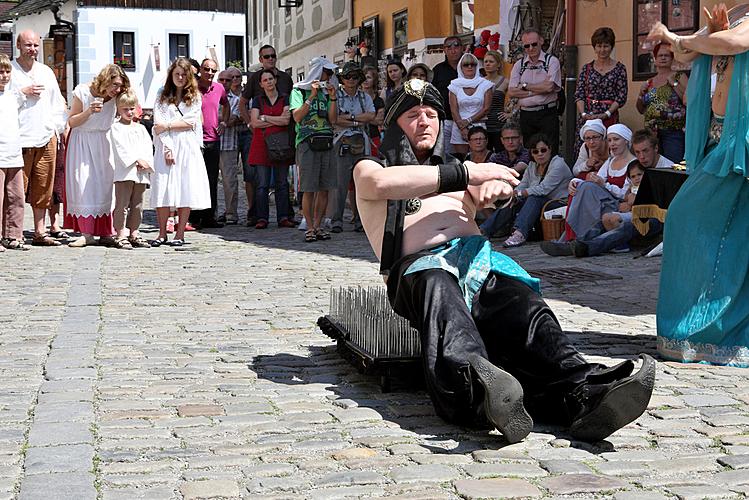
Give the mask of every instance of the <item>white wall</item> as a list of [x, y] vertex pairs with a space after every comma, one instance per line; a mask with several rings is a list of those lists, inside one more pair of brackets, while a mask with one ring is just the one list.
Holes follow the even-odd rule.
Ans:
[[[28, 30], [32, 30], [41, 36], [42, 39], [49, 38], [49, 29], [51, 25], [56, 24], [51, 11], [45, 11], [38, 14], [32, 14], [18, 18], [13, 25], [13, 36], [14, 58], [18, 54], [15, 41], [17, 37], [18, 33]], [[60, 17], [66, 21], [73, 21], [73, 15], [75, 4], [73, 1], [67, 1], [60, 10]], [[72, 95], [73, 85], [73, 77], [72, 62], [67, 65], [68, 73], [67, 77], [68, 85], [68, 91], [63, 95], [69, 102]], [[43, 56], [43, 49], [41, 46], [38, 61], [44, 63]]]
[[[351, 0], [305, 0], [302, 9], [292, 8], [291, 14], [287, 19], [284, 9], [278, 9], [276, 0], [247, 0], [251, 14], [255, 8], [258, 15], [258, 30], [257, 39], [253, 39], [251, 18], [248, 24], [248, 34], [251, 53], [249, 59], [253, 70], [258, 64], [258, 51], [261, 46], [267, 44], [274, 46], [279, 56], [277, 67], [282, 70], [292, 67], [292, 79], [297, 82], [297, 76], [301, 70], [306, 74], [309, 72], [308, 61], [314, 57], [323, 55], [332, 61], [342, 58], [350, 26]], [[266, 6], [270, 7], [269, 15], [270, 25], [268, 32], [262, 31], [262, 10]], [[298, 26], [300, 21], [304, 24], [303, 35], [299, 36]], [[288, 30], [291, 34], [289, 44], [285, 43]], [[315, 18], [320, 22], [316, 30]]]
[[[126, 71], [144, 109], [152, 107], [158, 90], [163, 83], [169, 63], [169, 33], [190, 34], [190, 56], [199, 61], [205, 57], [210, 57], [210, 48], [214, 47], [220, 69], [224, 69], [224, 35], [245, 36], [244, 15], [237, 14], [197, 11], [179, 11], [86, 7], [79, 9], [77, 18], [78, 40], [79, 82], [90, 82], [102, 67], [113, 62], [113, 31], [135, 32], [135, 71]], [[154, 46], [160, 55], [160, 70], [156, 69], [154, 58]]]

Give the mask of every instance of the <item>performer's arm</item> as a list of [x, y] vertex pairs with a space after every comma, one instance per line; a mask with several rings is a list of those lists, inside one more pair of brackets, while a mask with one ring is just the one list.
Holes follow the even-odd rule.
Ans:
[[[364, 159], [356, 163], [354, 170], [354, 179], [358, 196], [366, 200], [388, 200], [405, 199], [429, 195], [439, 192], [440, 186], [440, 166], [423, 165], [394, 166], [386, 168], [371, 159]], [[518, 183], [517, 172], [508, 168], [500, 168], [495, 164], [477, 164], [470, 162], [466, 162], [469, 185], [480, 186], [489, 181], [495, 180], [504, 185], [503, 192], [506, 197], [511, 195], [513, 189]], [[499, 188], [488, 186], [483, 191], [492, 194]]]
[[745, 21], [734, 28], [710, 34], [706, 36], [695, 35], [677, 36], [674, 41], [674, 47], [678, 43], [683, 49], [710, 55], [734, 55], [746, 52], [749, 48], [749, 22]]

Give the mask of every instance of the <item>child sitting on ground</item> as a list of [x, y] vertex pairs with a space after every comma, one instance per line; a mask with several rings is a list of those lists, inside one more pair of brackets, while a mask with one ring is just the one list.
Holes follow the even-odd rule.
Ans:
[[[149, 248], [150, 244], [140, 236], [138, 232], [142, 219], [144, 192], [150, 183], [150, 174], [153, 170], [152, 165], [153, 152], [151, 138], [143, 125], [133, 121], [138, 105], [138, 98], [132, 89], [121, 94], [117, 100], [117, 110], [120, 120], [112, 125], [110, 134], [115, 168], [114, 178], [115, 198], [115, 208], [113, 214], [113, 223], [116, 234], [116, 247], [122, 249]], [[126, 226], [129, 231], [129, 236], [126, 231]]]
[[8, 55], [0, 54], [0, 231], [2, 235], [1, 253], [5, 248], [17, 250], [26, 250], [30, 248], [24, 243], [23, 232], [24, 206], [24, 187], [22, 147], [20, 143], [19, 120], [18, 110], [24, 105], [25, 99], [23, 95], [11, 89], [9, 85], [12, 68]]
[[619, 206], [619, 211], [604, 214], [601, 221], [606, 231], [610, 231], [617, 228], [624, 222], [631, 222], [632, 218], [632, 208], [639, 186], [644, 174], [645, 169], [639, 161], [634, 160], [627, 166], [627, 175], [630, 181], [630, 185], [628, 190]]

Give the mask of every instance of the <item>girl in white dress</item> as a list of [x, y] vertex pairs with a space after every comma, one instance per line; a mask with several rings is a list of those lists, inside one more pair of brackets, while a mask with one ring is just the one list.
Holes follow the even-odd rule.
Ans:
[[203, 209], [212, 207], [207, 174], [201, 150], [202, 140], [202, 122], [201, 99], [189, 60], [178, 57], [169, 67], [165, 84], [157, 97], [154, 109], [154, 173], [151, 178], [152, 182], [152, 192], [151, 205], [156, 207], [159, 226], [159, 234], [157, 239], [151, 242], [152, 247], [167, 243], [167, 221], [171, 210], [178, 210], [179, 220], [172, 246], [180, 246], [184, 244], [185, 226], [191, 209]]
[[73, 91], [73, 100], [68, 120], [69, 132], [66, 159], [66, 209], [65, 226], [81, 233], [82, 237], [70, 243], [70, 247], [83, 247], [94, 242], [94, 236], [100, 236], [100, 244], [110, 245], [114, 243], [112, 217], [112, 205], [114, 170], [108, 133], [114, 122], [117, 96], [130, 88], [130, 81], [120, 66], [111, 64], [104, 67], [91, 83], [79, 84]]
[[455, 124], [452, 130], [450, 141], [456, 153], [464, 154], [468, 152], [467, 134], [469, 129], [476, 124], [485, 127], [483, 122], [491, 106], [494, 88], [494, 83], [478, 75], [478, 59], [472, 53], [466, 53], [461, 58], [457, 66], [458, 78], [453, 80], [448, 87], [449, 93], [449, 103]]

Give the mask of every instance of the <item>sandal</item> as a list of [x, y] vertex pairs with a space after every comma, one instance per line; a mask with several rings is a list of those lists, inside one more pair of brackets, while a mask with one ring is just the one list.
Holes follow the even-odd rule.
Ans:
[[133, 248], [150, 248], [151, 246], [148, 241], [143, 238], [139, 236], [135, 237], [129, 237], [128, 240]]
[[304, 238], [305, 236], [305, 242], [312, 242], [317, 241], [318, 237], [317, 239], [316, 233], [314, 229], [310, 229], [305, 232]]
[[11, 250], [27, 251], [31, 248], [21, 240], [9, 239], [3, 243], [4, 248]]
[[184, 239], [178, 239], [176, 238], [172, 240], [171, 245], [173, 247], [182, 247], [185, 243]]
[[323, 229], [317, 229], [315, 235], [316, 233], [316, 239], [319, 240], [330, 240], [331, 236], [328, 232]]
[[63, 230], [58, 230], [60, 231], [50, 231], [50, 236], [57, 239], [69, 239], [70, 237], [68, 233]]
[[130, 250], [134, 249], [133, 248], [129, 240], [125, 238], [120, 238], [122, 239], [116, 239], [112, 245], [112, 247], [119, 249]]
[[54, 239], [47, 234], [42, 234], [40, 235], [34, 235], [32, 241], [32, 245], [37, 246], [61, 246], [60, 242]]
[[163, 237], [165, 238], [157, 238], [151, 241], [150, 244], [151, 247], [159, 247], [159, 246], [168, 244], [168, 241], [167, 237]]

